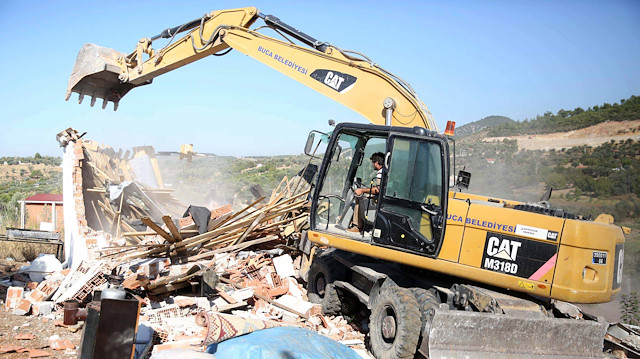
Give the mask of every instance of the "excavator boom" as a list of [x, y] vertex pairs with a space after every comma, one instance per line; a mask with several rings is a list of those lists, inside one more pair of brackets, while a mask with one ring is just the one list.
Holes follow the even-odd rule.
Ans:
[[[168, 29], [155, 37], [141, 39], [132, 53], [128, 55], [92, 44], [85, 45], [80, 52], [70, 78], [67, 94], [67, 101], [73, 92], [78, 93], [80, 103], [85, 96], [90, 96], [92, 106], [98, 98], [103, 100], [103, 109], [110, 100], [116, 110], [121, 98], [132, 88], [148, 84], [156, 77], [210, 55], [222, 55], [233, 48], [251, 57], [359, 113], [373, 123], [407, 127], [421, 126], [431, 130], [438, 130], [427, 108], [419, 99], [409, 84], [385, 70], [361, 54], [344, 50], [332, 45], [318, 41], [312, 37], [284, 23], [274, 16], [260, 14], [255, 7], [238, 9], [215, 11], [204, 16], [199, 22], [195, 20], [174, 28]], [[273, 38], [248, 28], [259, 19], [263, 19], [267, 27], [300, 41], [304, 46]], [[152, 48], [153, 39], [169, 37], [173, 40], [177, 34], [186, 30], [187, 34], [157, 50]]]

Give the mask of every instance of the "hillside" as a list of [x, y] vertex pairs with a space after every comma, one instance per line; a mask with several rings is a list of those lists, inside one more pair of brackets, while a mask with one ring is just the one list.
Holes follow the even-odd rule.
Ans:
[[60, 166], [61, 158], [55, 157], [44, 157], [37, 154], [33, 157], [0, 157], [0, 229], [3, 233], [6, 226], [16, 226], [19, 222], [19, 201], [27, 197], [37, 193], [62, 193], [62, 170]]
[[489, 129], [487, 136], [492, 137], [525, 135], [544, 134], [572, 131], [592, 126], [609, 121], [619, 122], [640, 120], [640, 97], [636, 96], [632, 96], [628, 99], [624, 99], [612, 105], [608, 103], [591, 107], [585, 110], [579, 107], [571, 111], [561, 109], [555, 115], [551, 112], [546, 112], [543, 116], [538, 115], [535, 119], [528, 119], [521, 122], [508, 123]]
[[212, 203], [228, 203], [232, 204], [245, 203], [254, 199], [250, 186], [259, 185], [265, 192], [270, 193], [286, 176], [289, 180], [308, 164], [309, 157], [302, 155], [286, 155], [284, 156], [256, 156], [249, 158], [239, 158], [227, 156], [194, 157], [192, 162], [182, 161], [176, 156], [158, 157], [158, 160], [165, 185], [175, 190], [175, 196], [186, 203], [206, 206]]
[[467, 137], [478, 132], [494, 127], [515, 122], [515, 121], [507, 117], [503, 116], [497, 116], [489, 116], [477, 121], [472, 122], [459, 127], [455, 131], [456, 139]]

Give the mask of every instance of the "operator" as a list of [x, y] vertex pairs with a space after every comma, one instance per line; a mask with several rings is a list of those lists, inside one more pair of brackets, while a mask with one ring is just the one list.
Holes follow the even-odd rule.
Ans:
[[[382, 171], [384, 160], [384, 154], [380, 152], [375, 152], [370, 158], [373, 168], [377, 171], [374, 184], [368, 188], [358, 188], [353, 192], [357, 196], [355, 205], [353, 222], [354, 226], [347, 230], [351, 232], [361, 232], [364, 228], [364, 212], [368, 209], [366, 201], [372, 197], [370, 196], [363, 196], [364, 194], [377, 195], [379, 192], [382, 176]], [[368, 206], [372, 206], [375, 204], [371, 203]]]

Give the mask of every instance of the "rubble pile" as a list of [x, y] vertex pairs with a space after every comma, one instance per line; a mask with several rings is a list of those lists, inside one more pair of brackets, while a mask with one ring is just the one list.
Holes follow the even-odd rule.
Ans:
[[[100, 300], [106, 301], [104, 293], [120, 292], [122, 297], [138, 302], [137, 325], [136, 351], [141, 359], [163, 350], [181, 348], [204, 351], [207, 345], [219, 342], [260, 329], [283, 326], [302, 327], [358, 349], [365, 354], [364, 339], [365, 335], [344, 317], [323, 316], [321, 305], [309, 302], [299, 274], [302, 264], [302, 256], [288, 250], [281, 239], [259, 239], [262, 243], [251, 245], [249, 250], [240, 250], [231, 245], [217, 250], [210, 258], [184, 263], [172, 262], [171, 257], [120, 259], [105, 257], [93, 262], [83, 262], [74, 269], [52, 273], [34, 287], [35, 283], [31, 282], [25, 287], [15, 286], [9, 287], [5, 305], [6, 309], [16, 315], [44, 316], [77, 331], [84, 323], [78, 309], [100, 306]], [[75, 320], [67, 321], [70, 304], [74, 305]], [[14, 284], [20, 284], [21, 275], [16, 275]], [[102, 316], [106, 314], [103, 305]]]
[[[9, 287], [4, 308], [14, 314], [46, 317], [71, 330], [84, 328], [79, 349], [81, 356], [90, 357], [102, 350], [121, 352], [124, 358], [134, 349], [136, 358], [147, 358], [165, 350], [180, 348], [204, 351], [208, 345], [262, 329], [280, 327], [305, 328], [353, 347], [367, 357], [363, 335], [356, 325], [363, 319], [323, 316], [321, 305], [309, 302], [301, 275], [308, 270], [309, 262], [293, 245], [300, 237], [300, 232], [308, 223], [307, 201], [310, 185], [300, 176], [283, 180], [270, 195], [258, 195], [254, 202], [237, 210], [228, 205], [212, 209], [182, 204], [173, 197], [170, 190], [161, 190], [162, 183], [150, 150], [142, 148], [135, 149], [132, 157], [83, 139], [72, 129], [58, 135], [74, 152], [74, 199], [81, 234], [88, 253], [84, 256], [75, 256], [70, 268], [48, 272], [40, 283], [29, 280], [28, 267], [4, 278], [0, 284]], [[154, 175], [145, 181], [139, 181], [136, 158], [145, 158]], [[117, 345], [107, 341], [117, 336]]]

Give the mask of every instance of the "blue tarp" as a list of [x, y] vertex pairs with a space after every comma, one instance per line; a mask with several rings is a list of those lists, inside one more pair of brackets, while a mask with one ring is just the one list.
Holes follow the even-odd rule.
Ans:
[[211, 345], [207, 348], [207, 352], [215, 354], [216, 359], [326, 359], [332, 358], [351, 359], [361, 359], [359, 355], [345, 345], [306, 329], [286, 327], [278, 327], [258, 331]]

